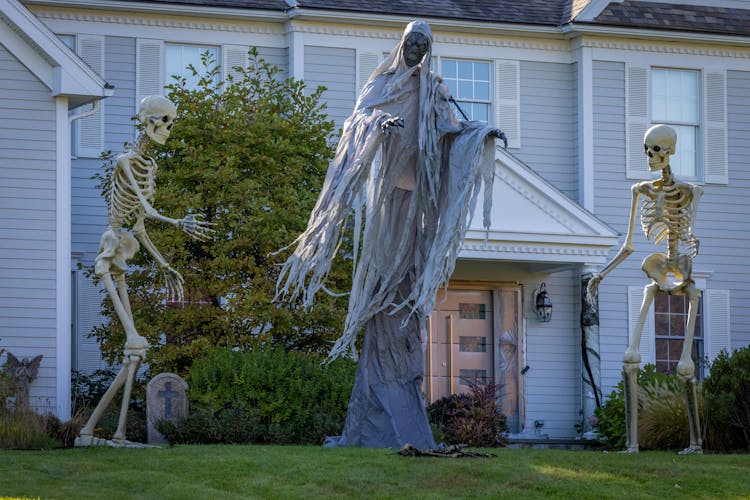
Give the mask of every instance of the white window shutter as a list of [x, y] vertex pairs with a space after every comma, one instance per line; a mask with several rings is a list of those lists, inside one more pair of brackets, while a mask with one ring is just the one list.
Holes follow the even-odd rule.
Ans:
[[90, 335], [95, 326], [99, 326], [105, 321], [101, 313], [103, 294], [102, 287], [94, 285], [93, 281], [80, 271], [76, 271], [76, 306], [77, 316], [75, 336], [76, 348], [76, 362], [74, 368], [83, 373], [89, 374], [102, 368], [102, 358], [98, 341]]
[[516, 149], [521, 147], [520, 102], [520, 65], [519, 61], [495, 59], [494, 63], [495, 69], [496, 127], [504, 132], [508, 141], [508, 147]]
[[643, 140], [645, 133], [650, 126], [649, 99], [649, 67], [629, 65], [626, 68], [626, 178], [631, 179], [649, 179], [650, 175], [646, 156], [644, 155]]
[[222, 48], [222, 70], [223, 80], [227, 81], [229, 76], [231, 76], [235, 82], [242, 79], [242, 75], [236, 68], [240, 67], [241, 68], [246, 69], [248, 65], [248, 57], [249, 47], [247, 46], [235, 45], [224, 45]]
[[358, 97], [369, 78], [379, 65], [381, 61], [381, 54], [374, 52], [369, 52], [357, 51], [357, 82], [356, 93]]
[[704, 301], [705, 329], [706, 355], [710, 363], [723, 350], [730, 352], [731, 339], [730, 316], [730, 294], [729, 290], [709, 289], [704, 292], [705, 299]]
[[[655, 352], [654, 316], [653, 301], [646, 316], [646, 318], [641, 336], [639, 350], [641, 357], [641, 368], [646, 364], [655, 364], [654, 350]], [[634, 286], [628, 286], [628, 330], [629, 334], [628, 341], [633, 337], [639, 316], [644, 294], [644, 287]]]
[[[78, 120], [78, 141], [76, 154], [80, 157], [88, 157], [99, 158], [104, 148], [104, 141], [103, 104], [100, 100], [100, 109], [92, 115]], [[76, 50], [81, 59], [99, 75], [104, 77], [104, 37], [99, 35], [77, 35], [76, 40]]]
[[164, 95], [164, 85], [165, 81], [164, 72], [164, 53], [163, 42], [159, 40], [143, 39], [137, 39], [136, 54], [136, 100], [135, 105], [136, 113], [139, 102], [145, 97], [152, 95]]
[[705, 108], [706, 112], [705, 131], [705, 183], [728, 184], [727, 136], [726, 113], [726, 78], [724, 72], [706, 72], [705, 77]]

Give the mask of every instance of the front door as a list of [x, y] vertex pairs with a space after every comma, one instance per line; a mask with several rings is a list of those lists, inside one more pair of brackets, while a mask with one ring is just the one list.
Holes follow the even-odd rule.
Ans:
[[512, 286], [489, 290], [469, 289], [458, 289], [440, 290], [435, 309], [429, 319], [427, 346], [425, 350], [425, 393], [430, 403], [452, 394], [468, 393], [472, 382], [484, 382], [493, 381], [499, 386], [498, 399], [507, 418], [510, 432], [518, 432], [522, 409], [519, 366], [523, 366], [521, 360], [523, 348], [519, 325], [520, 311], [520, 287]]

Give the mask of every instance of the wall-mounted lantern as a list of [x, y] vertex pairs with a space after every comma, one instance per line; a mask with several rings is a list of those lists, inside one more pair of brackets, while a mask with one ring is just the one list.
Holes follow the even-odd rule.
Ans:
[[536, 313], [540, 322], [550, 322], [552, 311], [552, 304], [550, 299], [547, 295], [546, 284], [542, 282], [536, 295], [535, 304]]

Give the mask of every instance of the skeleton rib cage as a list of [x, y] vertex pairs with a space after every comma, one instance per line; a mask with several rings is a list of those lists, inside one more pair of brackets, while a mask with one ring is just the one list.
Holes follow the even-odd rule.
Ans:
[[127, 163], [125, 168], [129, 168], [142, 195], [149, 204], [153, 203], [155, 196], [155, 177], [157, 166], [152, 158], [142, 156], [132, 151], [119, 159], [112, 174], [110, 184], [106, 198], [108, 209], [109, 224], [112, 229], [119, 230], [128, 219], [135, 215], [140, 215], [145, 209], [132, 185], [127, 173], [119, 164], [124, 159]]
[[658, 189], [651, 183], [647, 183], [642, 191], [646, 198], [641, 207], [641, 226], [646, 237], [658, 244], [667, 239], [668, 243], [669, 254], [673, 256], [678, 253], [678, 241], [682, 242], [687, 248], [687, 253], [693, 256], [696, 250], [696, 241], [691, 234], [692, 212], [691, 208], [692, 198], [689, 191], [681, 189], [679, 184], [668, 185]]

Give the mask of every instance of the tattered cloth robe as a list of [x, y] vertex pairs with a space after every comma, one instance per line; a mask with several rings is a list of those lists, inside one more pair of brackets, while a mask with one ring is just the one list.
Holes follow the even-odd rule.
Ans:
[[[330, 351], [330, 358], [346, 355], [357, 358], [355, 344], [358, 332], [364, 327], [365, 336], [343, 434], [330, 444], [399, 448], [408, 442], [420, 449], [436, 447], [426, 416], [422, 393], [423, 367], [422, 334], [438, 290], [453, 272], [456, 257], [474, 209], [479, 191], [484, 183], [484, 225], [488, 228], [494, 161], [494, 139], [487, 137], [492, 128], [478, 122], [458, 122], [450, 108], [448, 88], [430, 70], [430, 51], [412, 69], [403, 62], [402, 47], [409, 31], [418, 30], [432, 38], [426, 22], [411, 22], [398, 46], [371, 76], [358, 99], [353, 114], [346, 120], [338, 147], [307, 228], [295, 241], [296, 249], [284, 265], [278, 283], [279, 295], [301, 296], [306, 307], [323, 286], [349, 217], [354, 216], [354, 274], [344, 332]], [[382, 122], [393, 117], [403, 118], [403, 128], [390, 127], [383, 131]]]

